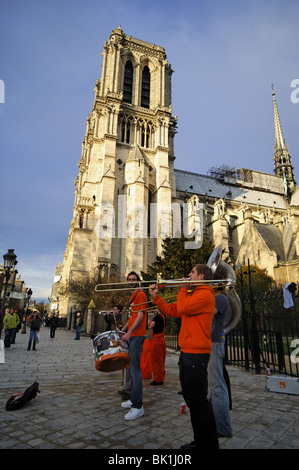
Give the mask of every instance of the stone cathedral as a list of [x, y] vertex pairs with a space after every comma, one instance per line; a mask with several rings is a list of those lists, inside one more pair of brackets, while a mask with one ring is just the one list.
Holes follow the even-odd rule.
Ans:
[[145, 271], [161, 251], [162, 240], [167, 236], [179, 236], [184, 227], [184, 235], [196, 233], [196, 221], [200, 220], [201, 235], [210, 238], [216, 246], [221, 244], [229, 260], [237, 267], [249, 261], [263, 269], [279, 283], [298, 280], [299, 268], [299, 189], [296, 185], [291, 157], [283, 135], [274, 92], [273, 99], [275, 138], [273, 175], [258, 172], [250, 169], [224, 170], [222, 165], [208, 176], [175, 169], [174, 138], [177, 131], [177, 117], [172, 115], [171, 90], [172, 68], [168, 62], [164, 48], [126, 35], [119, 26], [104, 45], [101, 79], [96, 81], [93, 108], [87, 118], [86, 133], [83, 139], [79, 170], [75, 183], [75, 199], [71, 224], [63, 262], [56, 267], [52, 292], [52, 309], [58, 308], [61, 315], [66, 315], [72, 306], [68, 298], [59, 296], [59, 286], [67, 280], [117, 274], [123, 279], [130, 270]]

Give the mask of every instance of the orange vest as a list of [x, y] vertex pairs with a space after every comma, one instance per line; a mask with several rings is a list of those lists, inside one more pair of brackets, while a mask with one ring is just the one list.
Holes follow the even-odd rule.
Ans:
[[[144, 315], [142, 321], [139, 325], [134, 331], [131, 336], [146, 336], [146, 332], [147, 310], [146, 312], [147, 303], [146, 305], [147, 299], [145, 293], [140, 290], [135, 291], [130, 297], [130, 312], [128, 320], [128, 330], [131, 328], [138, 315], [138, 312], [142, 310]], [[141, 304], [142, 305], [134, 306], [137, 304]]]

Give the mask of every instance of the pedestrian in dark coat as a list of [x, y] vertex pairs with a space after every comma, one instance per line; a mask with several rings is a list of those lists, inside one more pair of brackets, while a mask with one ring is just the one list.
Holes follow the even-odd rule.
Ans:
[[33, 350], [37, 351], [36, 350], [36, 343], [38, 340], [38, 333], [40, 329], [41, 321], [40, 315], [39, 312], [35, 311], [29, 318], [28, 323], [29, 321], [30, 329], [30, 335], [27, 350], [28, 352], [31, 348], [31, 345], [33, 341]]

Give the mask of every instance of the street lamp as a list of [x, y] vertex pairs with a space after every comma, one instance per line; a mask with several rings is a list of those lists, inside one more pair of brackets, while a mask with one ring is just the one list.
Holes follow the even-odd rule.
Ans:
[[4, 255], [3, 254], [4, 264], [4, 269], [10, 270], [10, 269], [14, 268], [17, 263], [16, 259], [17, 257], [14, 252], [14, 249], [10, 249], [7, 251], [9, 252]]
[[3, 324], [3, 320], [5, 308], [6, 298], [10, 295], [7, 292], [8, 283], [11, 275], [11, 271], [16, 267], [17, 261], [16, 259], [17, 257], [14, 252], [14, 249], [9, 249], [7, 253], [3, 255], [4, 265], [4, 277], [5, 281], [4, 286], [4, 290], [2, 298], [1, 310], [0, 323], [0, 335], [2, 328]]

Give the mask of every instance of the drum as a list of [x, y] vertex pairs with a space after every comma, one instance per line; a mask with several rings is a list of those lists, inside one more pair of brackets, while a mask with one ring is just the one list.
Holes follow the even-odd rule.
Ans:
[[121, 337], [119, 333], [113, 330], [111, 330], [100, 334], [94, 338], [93, 343], [95, 358], [95, 367], [98, 371], [105, 372], [112, 372], [124, 369], [129, 363], [128, 344], [125, 342], [121, 341]]

